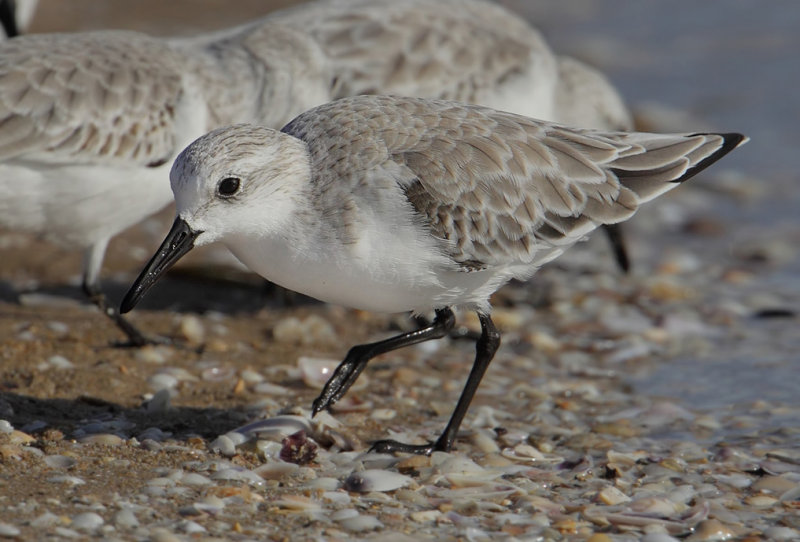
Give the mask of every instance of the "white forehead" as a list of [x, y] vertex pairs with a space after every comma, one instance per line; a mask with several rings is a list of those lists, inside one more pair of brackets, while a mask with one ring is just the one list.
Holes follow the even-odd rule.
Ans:
[[197, 139], [179, 154], [174, 163], [170, 175], [173, 190], [176, 194], [180, 191], [189, 189], [192, 184], [197, 188], [206, 183], [215, 183], [224, 176], [245, 174], [253, 168], [268, 162], [279, 148], [281, 133], [265, 127], [247, 124], [238, 124], [217, 129]]

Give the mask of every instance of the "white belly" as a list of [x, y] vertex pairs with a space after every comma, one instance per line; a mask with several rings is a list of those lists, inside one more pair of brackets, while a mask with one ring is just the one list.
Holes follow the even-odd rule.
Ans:
[[234, 255], [253, 271], [282, 286], [323, 301], [369, 311], [386, 312], [424, 311], [445, 306], [463, 306], [488, 309], [487, 297], [510, 276], [496, 270], [465, 273], [458, 270], [451, 260], [442, 254], [434, 239], [424, 237], [421, 231], [404, 231], [400, 227], [390, 232], [372, 229], [356, 243], [345, 245], [287, 243], [280, 240], [260, 238], [229, 238], [224, 241]]
[[10, 229], [35, 233], [55, 242], [78, 247], [86, 247], [102, 239], [107, 239], [164, 207], [172, 200], [168, 177], [168, 164], [155, 168], [118, 168], [106, 166], [70, 166], [15, 162], [0, 164], [0, 225]]

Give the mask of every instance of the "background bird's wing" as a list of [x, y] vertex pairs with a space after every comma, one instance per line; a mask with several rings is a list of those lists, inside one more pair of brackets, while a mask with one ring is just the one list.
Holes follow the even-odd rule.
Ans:
[[477, 94], [520, 69], [532, 55], [541, 55], [555, 78], [556, 66], [549, 49], [539, 34], [520, 18], [491, 3], [451, 0], [432, 2], [425, 0], [353, 0], [346, 2], [326, 1], [280, 12], [270, 17], [314, 37], [327, 56], [335, 77], [331, 97], [336, 98], [362, 94], [391, 94], [473, 101]]
[[59, 34], [25, 36], [0, 44], [0, 160], [19, 158], [57, 162], [99, 162], [156, 165], [169, 159], [175, 151], [174, 125], [177, 104], [181, 95], [181, 78], [174, 52], [162, 42], [140, 34], [125, 32], [97, 32], [73, 35]]

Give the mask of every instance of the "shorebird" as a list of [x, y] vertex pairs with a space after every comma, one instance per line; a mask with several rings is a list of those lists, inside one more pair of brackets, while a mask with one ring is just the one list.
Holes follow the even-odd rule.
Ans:
[[383, 96], [363, 96], [343, 99], [306, 111], [280, 130], [243, 123], [215, 130], [194, 142], [178, 156], [169, 175], [178, 213], [169, 234], [124, 297], [121, 312], [130, 311], [155, 281], [193, 247], [217, 241], [225, 244], [247, 267], [279, 285], [331, 303], [380, 312], [435, 311], [435, 320], [428, 327], [378, 342], [352, 347], [312, 405], [313, 415], [331, 406], [346, 393], [372, 357], [395, 349], [444, 336], [455, 326], [454, 308], [477, 311], [481, 326], [474, 365], [450, 421], [436, 442], [415, 446], [385, 439], [374, 444], [375, 451], [425, 453], [449, 450], [481, 379], [501, 342], [491, 318], [490, 295], [510, 279], [527, 280], [542, 264], [551, 261], [598, 226], [628, 220], [642, 204], [676, 187], [746, 141], [740, 134], [658, 134], [574, 129], [482, 107], [454, 102]]

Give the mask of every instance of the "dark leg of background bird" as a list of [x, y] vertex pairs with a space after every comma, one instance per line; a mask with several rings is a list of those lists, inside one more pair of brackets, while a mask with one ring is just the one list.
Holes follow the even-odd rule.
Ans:
[[623, 228], [621, 224], [606, 224], [602, 229], [604, 230], [611, 245], [614, 256], [618, 266], [623, 272], [628, 273], [630, 270], [630, 261], [627, 250], [623, 233]]
[[117, 344], [117, 346], [128, 347], [141, 347], [150, 344], [169, 344], [170, 340], [159, 338], [153, 339], [145, 336], [135, 327], [123, 317], [119, 313], [114, 307], [109, 304], [106, 296], [102, 291], [98, 284], [89, 282], [84, 279], [82, 286], [84, 292], [99, 309], [104, 314], [114, 322], [117, 326], [127, 337], [127, 341]]
[[19, 35], [16, 19], [16, 6], [14, 0], [0, 0], [0, 23], [2, 26], [7, 37], [12, 38]]
[[381, 354], [407, 346], [446, 336], [455, 324], [455, 317], [451, 309], [445, 308], [436, 311], [434, 322], [425, 328], [373, 343], [359, 345], [352, 347], [343, 361], [339, 364], [334, 373], [325, 385], [322, 392], [314, 401], [312, 407], [312, 416], [330, 407], [343, 396], [356, 380], [371, 359]]
[[268, 280], [264, 280], [261, 290], [261, 294], [264, 300], [272, 300], [282, 307], [290, 308], [298, 305], [298, 294], [295, 292], [278, 285]]
[[375, 442], [370, 450], [377, 453], [388, 453], [399, 452], [430, 455], [433, 451], [450, 451], [458, 430], [469, 407], [475, 393], [484, 375], [500, 344], [500, 336], [489, 315], [478, 313], [481, 324], [482, 333], [476, 344], [476, 355], [474, 363], [464, 388], [450, 420], [445, 429], [436, 442], [425, 445], [413, 445], [402, 443], [392, 440], [383, 440]]

